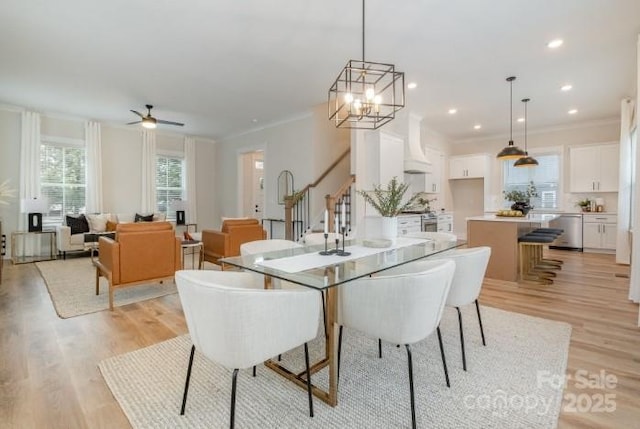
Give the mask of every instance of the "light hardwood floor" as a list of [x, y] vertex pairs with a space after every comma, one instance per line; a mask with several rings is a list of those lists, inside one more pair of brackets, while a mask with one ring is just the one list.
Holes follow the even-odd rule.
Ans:
[[[42, 279], [33, 264], [16, 266], [5, 264], [0, 292], [0, 428], [130, 428], [129, 423], [108, 389], [97, 367], [98, 362], [106, 358], [157, 343], [187, 332], [178, 296], [173, 295], [106, 311], [64, 320], [57, 317]], [[615, 276], [628, 274], [628, 267], [616, 265], [613, 256], [552, 251], [553, 257], [563, 259], [565, 263], [554, 284], [549, 286], [520, 285], [490, 280], [486, 280], [480, 299], [481, 304], [569, 323], [573, 326], [567, 374], [571, 376], [598, 374], [602, 371], [618, 377], [615, 389], [580, 389], [575, 380], [568, 381], [558, 428], [640, 428], [640, 330], [637, 326], [638, 306], [627, 301], [628, 279]], [[577, 400], [577, 408], [585, 407], [588, 400], [598, 402], [597, 396], [615, 393], [614, 401], [616, 408], [614, 412], [570, 412], [572, 394]], [[500, 332], [487, 332], [487, 339], [490, 345], [490, 338]]]

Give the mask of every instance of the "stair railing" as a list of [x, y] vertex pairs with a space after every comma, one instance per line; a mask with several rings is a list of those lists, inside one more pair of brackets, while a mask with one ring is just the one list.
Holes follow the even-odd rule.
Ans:
[[342, 211], [342, 202], [345, 206], [345, 236], [351, 235], [352, 229], [352, 199], [355, 189], [355, 175], [351, 175], [333, 194], [325, 196], [326, 208], [329, 214], [329, 231], [335, 231], [335, 220], [337, 215], [340, 220], [340, 218]]
[[299, 241], [312, 228], [311, 217], [311, 190], [316, 187], [328, 176], [333, 169], [337, 167], [344, 158], [348, 156], [350, 152], [350, 147], [338, 157], [314, 182], [307, 185], [301, 190], [292, 195], [284, 197], [285, 203], [285, 214], [284, 219], [285, 239], [290, 240]]

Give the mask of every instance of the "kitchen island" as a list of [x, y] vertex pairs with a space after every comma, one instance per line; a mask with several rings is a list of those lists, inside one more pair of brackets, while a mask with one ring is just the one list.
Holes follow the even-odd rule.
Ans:
[[487, 214], [486, 215], [467, 218], [467, 241], [468, 247], [486, 246], [491, 247], [492, 251], [485, 277], [514, 282], [518, 281], [518, 237], [519, 237], [536, 228], [543, 227], [548, 227], [549, 222], [560, 216], [555, 214], [531, 214], [521, 217], [505, 217]]

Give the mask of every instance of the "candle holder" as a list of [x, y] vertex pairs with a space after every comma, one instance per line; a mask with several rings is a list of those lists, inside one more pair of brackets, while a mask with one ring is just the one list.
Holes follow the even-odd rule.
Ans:
[[[351, 255], [351, 253], [344, 250], [345, 246], [345, 237], [346, 227], [342, 225], [341, 229], [342, 235], [342, 248], [341, 250], [337, 248], [336, 253], [339, 256], [347, 256]], [[337, 237], [336, 240], [336, 244], [338, 248], [338, 246], [339, 238]]]
[[324, 256], [329, 255], [330, 255], [335, 252], [333, 251], [328, 250], [328, 238], [329, 234], [328, 233], [324, 233], [324, 246], [325, 246], [324, 250], [319, 252], [319, 254]]

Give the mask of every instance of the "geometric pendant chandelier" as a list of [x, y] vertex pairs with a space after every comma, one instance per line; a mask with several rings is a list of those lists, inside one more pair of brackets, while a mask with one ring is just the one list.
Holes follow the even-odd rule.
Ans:
[[539, 165], [538, 161], [534, 158], [528, 155], [527, 146], [527, 124], [528, 120], [527, 115], [527, 104], [530, 100], [529, 97], [521, 100], [524, 104], [525, 113], [524, 116], [525, 128], [524, 132], [525, 152], [525, 156], [518, 159], [514, 162], [514, 167], [534, 167]]
[[393, 64], [380, 63], [365, 61], [365, 0], [362, 0], [362, 60], [349, 60], [346, 65], [328, 91], [328, 99], [329, 119], [335, 122], [337, 128], [377, 129], [395, 118], [395, 113], [404, 107], [405, 103], [404, 82], [404, 73], [396, 71]]
[[514, 145], [513, 138], [513, 93], [512, 95], [513, 81], [517, 78], [513, 76], [506, 79], [510, 84], [510, 138], [507, 146], [498, 153], [497, 158], [501, 160], [518, 159], [525, 156], [525, 151]]

